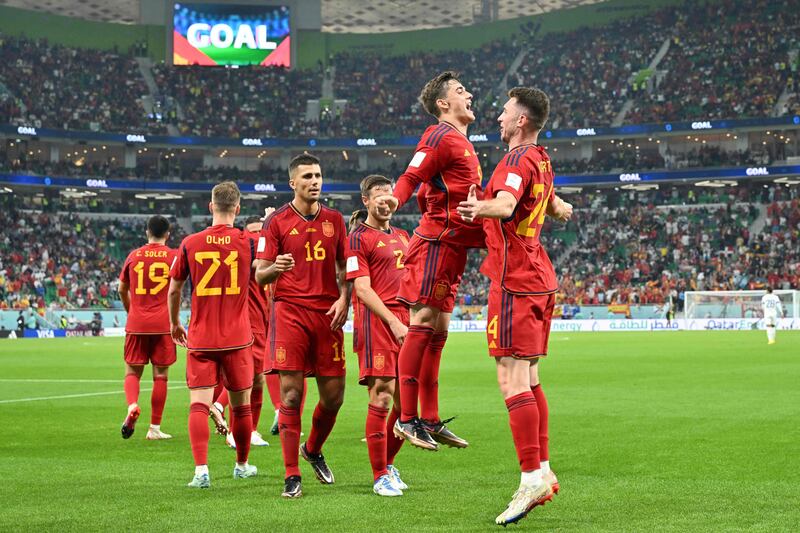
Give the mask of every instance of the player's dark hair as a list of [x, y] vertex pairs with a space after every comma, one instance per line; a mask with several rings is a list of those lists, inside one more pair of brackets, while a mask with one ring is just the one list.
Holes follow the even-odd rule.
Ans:
[[425, 84], [418, 98], [424, 109], [431, 115], [438, 118], [442, 113], [436, 102], [446, 96], [450, 80], [458, 80], [459, 72], [448, 70], [439, 74]]
[[164, 216], [158, 215], [154, 215], [148, 219], [147, 225], [147, 229], [151, 236], [156, 239], [162, 239], [170, 231], [170, 223]]
[[251, 215], [245, 219], [245, 226], [246, 226], [253, 223], [261, 222], [261, 217], [257, 215]]
[[235, 211], [236, 207], [240, 202], [240, 192], [236, 183], [232, 181], [224, 181], [217, 184], [212, 190], [212, 202], [217, 210], [228, 213]]
[[770, 286], [766, 288], [766, 292], [769, 294], [771, 294], [773, 292], [773, 288]]
[[353, 211], [348, 223], [348, 232], [352, 232], [359, 224], [367, 219], [368, 215], [368, 211], [365, 209], [360, 209]]
[[314, 165], [312, 164], [320, 165], [320, 160], [316, 156], [309, 154], [305, 153], [293, 157], [288, 166], [288, 170], [290, 177], [295, 169], [301, 165]]
[[526, 114], [534, 131], [541, 131], [544, 127], [549, 115], [550, 107], [550, 102], [546, 93], [538, 88], [522, 87], [515, 87], [508, 91], [508, 97], [516, 99], [518, 104], [525, 108], [527, 112]]
[[360, 186], [361, 195], [367, 197], [369, 196], [369, 191], [374, 187], [387, 185], [391, 186], [392, 184], [390, 179], [382, 175], [373, 174], [366, 177], [361, 181]]

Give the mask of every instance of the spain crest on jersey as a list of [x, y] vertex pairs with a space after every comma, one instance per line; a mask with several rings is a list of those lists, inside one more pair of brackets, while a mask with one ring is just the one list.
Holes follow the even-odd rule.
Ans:
[[278, 346], [275, 353], [276, 362], [280, 364], [281, 364], [285, 363], [286, 359], [286, 351], [284, 347], [282, 346]]
[[385, 361], [385, 356], [381, 354], [379, 354], [374, 357], [374, 367], [376, 370], [380, 370], [384, 369]]
[[335, 232], [334, 226], [331, 222], [327, 221], [323, 221], [322, 223], [323, 233], [326, 237], [333, 237]]
[[435, 284], [433, 296], [436, 300], [440, 300], [444, 299], [448, 292], [449, 286], [446, 281], [440, 281]]

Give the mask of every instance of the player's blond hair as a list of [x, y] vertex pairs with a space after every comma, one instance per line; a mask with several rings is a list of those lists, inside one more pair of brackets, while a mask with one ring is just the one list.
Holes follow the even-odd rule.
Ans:
[[212, 202], [216, 210], [228, 213], [233, 212], [239, 204], [241, 195], [238, 187], [236, 183], [232, 181], [223, 181], [216, 185], [212, 190]]
[[418, 100], [429, 114], [437, 118], [442, 114], [436, 102], [438, 100], [446, 97], [450, 81], [457, 80], [459, 73], [450, 69], [439, 74], [425, 84], [418, 98]]
[[526, 109], [526, 115], [531, 124], [533, 130], [538, 131], [542, 130], [549, 116], [550, 106], [549, 98], [545, 92], [537, 88], [523, 87], [515, 87], [508, 91], [508, 97], [516, 99], [517, 103]]

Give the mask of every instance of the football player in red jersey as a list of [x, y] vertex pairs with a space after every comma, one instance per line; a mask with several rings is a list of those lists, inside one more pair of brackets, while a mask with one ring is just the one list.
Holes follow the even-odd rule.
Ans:
[[397, 415], [386, 425], [390, 407], [394, 398], [395, 413], [400, 400], [396, 389], [397, 357], [401, 346], [408, 332], [409, 316], [407, 306], [395, 300], [405, 266], [403, 261], [407, 252], [408, 233], [390, 225], [391, 213], [388, 208], [378, 209], [377, 197], [392, 193], [392, 182], [384, 176], [370, 175], [360, 182], [362, 200], [367, 209], [367, 219], [351, 231], [348, 242], [347, 263], [347, 279], [354, 282], [354, 350], [358, 355], [360, 372], [359, 383], [368, 387], [369, 402], [366, 426], [366, 436], [370, 461], [374, 477], [373, 491], [380, 496], [401, 496], [405, 487], [393, 462], [403, 441], [392, 434]]
[[457, 210], [466, 221], [483, 218], [488, 254], [480, 270], [491, 280], [489, 296], [487, 334], [490, 355], [495, 358], [499, 385], [508, 409], [512, 435], [522, 472], [520, 485], [506, 510], [497, 517], [496, 524], [506, 525], [524, 518], [535, 506], [545, 504], [559, 488], [555, 474], [550, 470], [547, 433], [548, 413], [546, 400], [539, 383], [538, 360], [547, 355], [550, 326], [557, 287], [555, 271], [539, 239], [546, 214], [566, 222], [572, 215], [572, 206], [554, 195], [554, 175], [550, 158], [543, 147], [538, 144], [538, 134], [543, 128], [549, 113], [549, 99], [542, 90], [518, 87], [511, 90], [499, 118], [501, 138], [509, 147], [509, 152], [497, 166], [485, 191], [485, 200], [479, 200], [473, 190]]
[[[257, 476], [257, 468], [248, 462], [252, 430], [252, 416], [250, 396], [254, 373], [252, 349], [253, 337], [248, 310], [248, 285], [255, 256], [255, 243], [233, 225], [240, 208], [240, 192], [235, 183], [226, 180], [213, 187], [209, 208], [212, 214], [212, 226], [183, 240], [171, 269], [168, 301], [172, 336], [176, 343], [187, 347], [187, 382], [190, 392], [189, 435], [195, 463], [195, 476], [188, 486], [198, 488], [208, 488], [210, 484], [207, 462], [209, 433], [208, 418], [215, 388], [221, 376], [232, 406], [231, 427], [236, 446], [236, 463], [232, 474], [235, 479]], [[187, 279], [191, 280], [191, 319], [188, 334], [181, 324], [179, 316], [182, 289]]]
[[[279, 374], [281, 386], [281, 405], [279, 415], [279, 431], [286, 474], [283, 496], [289, 498], [302, 497], [301, 473], [298, 464], [299, 453], [310, 463], [318, 480], [324, 484], [333, 484], [334, 477], [322, 453], [322, 447], [332, 430], [343, 400], [345, 383], [345, 361], [342, 326], [345, 322], [349, 305], [349, 287], [345, 277], [346, 228], [341, 213], [321, 205], [319, 199], [322, 187], [322, 173], [318, 159], [309, 153], [294, 157], [289, 165], [289, 183], [295, 194], [292, 201], [274, 212], [265, 222], [258, 245], [256, 279], [261, 286], [274, 282], [273, 302], [269, 324], [268, 344], [270, 372]], [[320, 399], [313, 415], [311, 430], [307, 441], [300, 445], [301, 410], [305, 375], [316, 376]]]
[[397, 298], [411, 307], [410, 329], [399, 355], [401, 417], [393, 428], [396, 435], [423, 449], [438, 450], [438, 443], [461, 448], [468, 446], [468, 442], [454, 434], [440, 418], [438, 410], [438, 373], [442, 350], [446, 341], [450, 318], [465, 265], [467, 249], [471, 247], [484, 247], [484, 236], [480, 223], [463, 220], [456, 211], [460, 201], [466, 200], [471, 185], [480, 189], [482, 175], [478, 156], [467, 136], [467, 127], [476, 119], [471, 109], [472, 96], [458, 80], [455, 72], [445, 71], [425, 84], [419, 99], [426, 111], [437, 119], [438, 123], [425, 130], [406, 171], [399, 178], [393, 194], [379, 198], [379, 208], [389, 207], [393, 211], [406, 202], [419, 184], [427, 184], [424, 196], [417, 201], [425, 210], [410, 242], [404, 275]]
[[169, 439], [173, 437], [161, 431], [160, 426], [167, 395], [168, 368], [176, 361], [176, 348], [170, 336], [169, 318], [166, 305], [169, 270], [176, 252], [165, 244], [169, 237], [170, 223], [165, 217], [156, 214], [148, 220], [146, 232], [148, 244], [134, 250], [128, 255], [120, 275], [119, 295], [128, 314], [124, 354], [126, 369], [124, 388], [129, 410], [121, 428], [122, 437], [127, 440], [134, 432], [135, 424], [141, 411], [138, 405], [140, 382], [144, 367], [149, 361], [153, 366], [153, 388], [151, 396], [151, 420], [146, 439], [151, 440]]

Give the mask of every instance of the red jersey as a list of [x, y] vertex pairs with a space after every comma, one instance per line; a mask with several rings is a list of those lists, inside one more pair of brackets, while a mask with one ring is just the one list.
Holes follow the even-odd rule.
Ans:
[[255, 256], [254, 243], [242, 231], [231, 226], [219, 224], [189, 236], [183, 240], [170, 273], [170, 277], [180, 280], [189, 279], [191, 287], [191, 317], [188, 333], [188, 349], [195, 351], [211, 351], [236, 349], [250, 345], [253, 339], [249, 315], [247, 311], [249, 295], [248, 285], [251, 275], [251, 266]]
[[554, 269], [546, 252], [540, 243], [539, 236], [544, 221], [548, 203], [554, 196], [554, 175], [550, 159], [543, 147], [531, 143], [517, 147], [509, 152], [496, 167], [485, 192], [486, 198], [494, 198], [500, 190], [513, 194], [518, 203], [510, 219], [504, 220], [485, 218], [483, 222], [486, 235], [488, 254], [480, 269], [494, 283], [500, 283], [505, 291], [517, 294], [545, 294], [557, 291], [557, 282]]
[[[248, 287], [249, 292], [248, 303], [248, 308], [252, 331], [253, 333], [266, 334], [267, 330], [268, 315], [268, 294], [269, 286], [261, 288], [255, 280], [255, 270], [253, 267]], [[244, 235], [251, 240], [254, 248], [261, 233], [252, 233], [244, 230]]]
[[274, 285], [272, 296], [274, 301], [284, 301], [318, 311], [327, 312], [340, 295], [336, 270], [337, 261], [344, 261], [346, 228], [341, 212], [320, 205], [316, 215], [305, 217], [299, 213], [290, 202], [272, 213], [265, 223], [258, 243], [257, 258], [274, 262], [278, 255], [290, 253], [295, 261], [293, 269], [280, 274]]
[[424, 240], [436, 240], [468, 247], [484, 247], [484, 235], [480, 222], [465, 222], [457, 212], [458, 203], [466, 200], [471, 185], [477, 185], [478, 197], [482, 198], [481, 188], [482, 172], [478, 156], [471, 142], [453, 126], [445, 121], [426, 129], [406, 170], [398, 180], [394, 193], [402, 205], [408, 200], [419, 183], [428, 183], [424, 198], [426, 207], [415, 233]]
[[408, 234], [403, 230], [391, 226], [387, 232], [362, 223], [349, 235], [346, 268], [348, 280], [353, 280], [359, 277], [369, 276], [372, 288], [387, 306], [406, 306], [395, 299], [403, 276], [405, 266], [403, 260], [407, 252], [408, 242]]
[[120, 281], [129, 284], [130, 304], [126, 326], [126, 333], [135, 334], [170, 334], [170, 325], [167, 301], [170, 268], [177, 251], [162, 244], [150, 243], [134, 250], [127, 257], [119, 277]]

